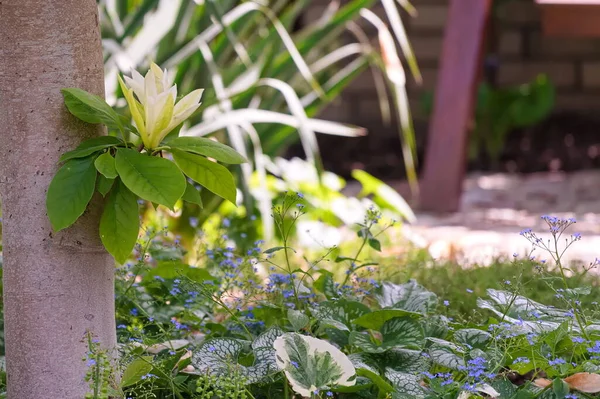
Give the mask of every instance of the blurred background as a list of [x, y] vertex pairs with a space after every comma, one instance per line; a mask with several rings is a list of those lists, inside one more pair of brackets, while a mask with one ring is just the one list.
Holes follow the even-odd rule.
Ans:
[[600, 163], [600, 115], [600, 31], [593, 22], [600, 12], [594, 1], [522, 0], [413, 0], [115, 0], [99, 0], [109, 103], [121, 108], [125, 105], [115, 77], [135, 69], [144, 73], [151, 61], [167, 69], [183, 94], [202, 86], [206, 89], [201, 110], [182, 130], [181, 135], [209, 135], [232, 146], [252, 162], [234, 170], [240, 187], [241, 208], [234, 209], [206, 192], [204, 210], [182, 208], [174, 224], [184, 233], [189, 216], [200, 227], [216, 215], [256, 221], [245, 236], [273, 238], [274, 232], [269, 216], [272, 203], [287, 190], [302, 192], [314, 209], [308, 218], [314, 228], [350, 226], [362, 219], [369, 206], [377, 205], [391, 218], [406, 222], [402, 234], [416, 244], [438, 249], [439, 256], [472, 251], [511, 253], [516, 244], [501, 234], [513, 234], [521, 228], [540, 226], [539, 215], [549, 213], [578, 217], [583, 233], [599, 234], [600, 176], [595, 170]]

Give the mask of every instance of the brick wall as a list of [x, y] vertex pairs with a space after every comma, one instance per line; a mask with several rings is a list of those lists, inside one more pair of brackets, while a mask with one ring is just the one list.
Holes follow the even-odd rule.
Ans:
[[[556, 109], [587, 112], [600, 110], [600, 39], [573, 39], [544, 37], [541, 32], [540, 11], [532, 0], [515, 0], [500, 7], [497, 11], [498, 50], [500, 57], [498, 80], [499, 84], [515, 84], [527, 82], [539, 73], [546, 73], [557, 88]], [[404, 21], [417, 56], [424, 80], [422, 86], [418, 86], [411, 80], [408, 85], [410, 101], [418, 135], [422, 138], [426, 132], [427, 117], [422, 110], [422, 96], [435, 87], [444, 30], [447, 16], [448, 0], [412, 0], [419, 14], [416, 18], [405, 17]], [[385, 127], [381, 123], [371, 75], [368, 71], [346, 91], [340, 100], [331, 106], [323, 116], [362, 125], [382, 136], [398, 135], [395, 127]], [[321, 15], [323, 8], [328, 1], [316, 1], [312, 9], [307, 12], [314, 17]], [[380, 15], [385, 15], [379, 5], [373, 10]], [[370, 29], [369, 33], [374, 36], [374, 30]]]

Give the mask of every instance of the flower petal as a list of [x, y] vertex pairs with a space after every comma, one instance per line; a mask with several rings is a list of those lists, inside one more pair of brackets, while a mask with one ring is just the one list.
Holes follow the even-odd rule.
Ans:
[[[195, 107], [194, 110], [198, 108], [204, 89], [198, 89], [193, 91], [184, 97], [175, 105], [174, 114], [177, 117], [184, 113], [186, 113], [188, 109]], [[192, 114], [189, 112], [188, 116]]]
[[150, 68], [150, 70], [153, 74], [155, 82], [155, 86], [157, 90], [157, 94], [159, 94], [165, 91], [168, 87], [164, 85], [165, 81], [165, 75], [158, 65], [154, 63], [151, 63]]
[[127, 102], [135, 124], [141, 137], [143, 142], [147, 144], [148, 140], [147, 133], [145, 124], [144, 119], [140, 111], [144, 107], [134, 98], [134, 90], [127, 87], [127, 86], [123, 80], [119, 75], [118, 77], [119, 83]]

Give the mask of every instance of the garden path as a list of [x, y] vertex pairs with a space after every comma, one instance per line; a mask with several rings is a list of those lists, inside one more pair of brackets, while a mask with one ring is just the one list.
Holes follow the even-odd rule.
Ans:
[[[408, 234], [428, 248], [435, 258], [451, 258], [467, 263], [487, 263], [499, 256], [512, 257], [514, 252], [524, 257], [531, 249], [529, 242], [518, 233], [525, 228], [530, 228], [546, 240], [550, 237], [547, 226], [540, 217], [545, 214], [567, 218], [576, 217], [577, 223], [569, 229], [569, 233], [579, 232], [584, 237], [569, 249], [564, 259], [589, 263], [600, 257], [600, 170], [589, 170], [571, 173], [542, 173], [522, 175], [494, 174], [490, 175], [470, 174], [464, 182], [464, 192], [461, 202], [461, 212], [444, 215], [417, 212], [418, 222], [408, 228]], [[403, 183], [391, 185], [402, 194], [407, 194], [407, 187]], [[538, 251], [534, 251], [540, 259], [547, 259]]]

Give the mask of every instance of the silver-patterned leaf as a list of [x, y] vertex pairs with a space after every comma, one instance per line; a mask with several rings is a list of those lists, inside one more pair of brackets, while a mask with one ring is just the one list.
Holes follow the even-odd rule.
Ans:
[[434, 344], [429, 349], [429, 354], [433, 362], [437, 364], [454, 370], [458, 370], [465, 367], [465, 362], [463, 358], [452, 351], [450, 348]]
[[416, 399], [425, 398], [427, 393], [420, 383], [420, 378], [416, 375], [408, 373], [399, 372], [392, 369], [385, 369], [385, 377], [390, 381], [395, 390], [392, 394], [392, 399]]
[[423, 352], [414, 350], [406, 349], [394, 348], [387, 351], [383, 356], [383, 363], [386, 367], [396, 371], [417, 374], [429, 370], [431, 365], [431, 361]]
[[413, 312], [426, 313], [437, 306], [437, 296], [420, 285], [416, 281], [412, 279], [407, 283], [399, 285], [388, 282], [382, 283], [380, 290], [375, 296], [377, 300], [382, 308], [391, 308], [402, 309]]
[[491, 334], [486, 331], [475, 329], [470, 328], [468, 329], [462, 329], [455, 331], [454, 336], [456, 341], [471, 348], [481, 348], [486, 346], [486, 345], [492, 338]]

